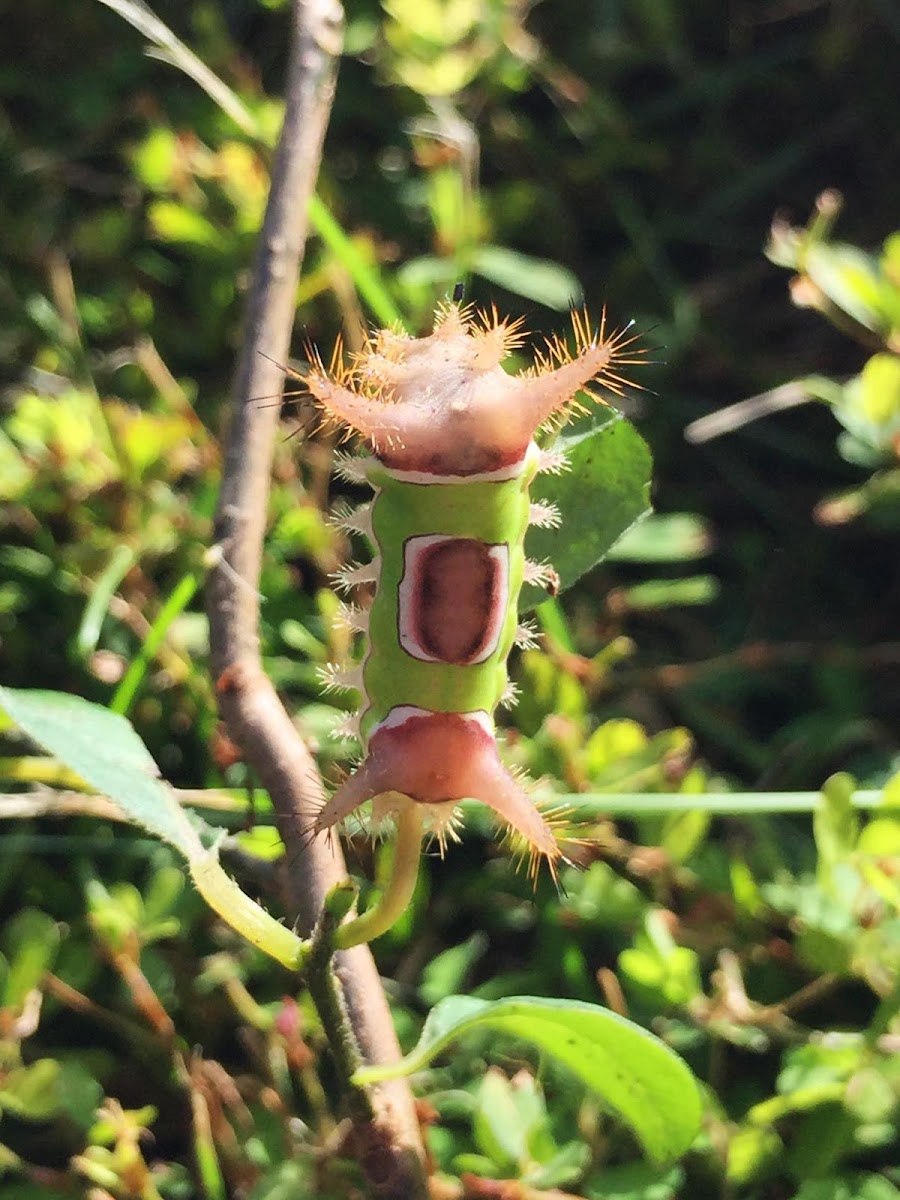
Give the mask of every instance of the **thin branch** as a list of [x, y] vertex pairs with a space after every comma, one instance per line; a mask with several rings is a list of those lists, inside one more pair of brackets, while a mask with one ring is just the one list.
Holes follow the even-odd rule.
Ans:
[[[238, 365], [215, 535], [221, 559], [211, 573], [207, 594], [210, 629], [211, 666], [225, 724], [272, 797], [290, 868], [286, 882], [288, 901], [302, 931], [312, 930], [328, 893], [346, 877], [338, 843], [307, 837], [312, 819], [323, 802], [322, 786], [314, 761], [264, 673], [259, 652], [259, 579], [272, 457], [279, 416], [277, 408], [253, 403], [254, 396], [277, 394], [283, 383], [276, 361], [287, 361], [298, 274], [308, 227], [307, 209], [314, 188], [333, 94], [343, 15], [338, 0], [294, 0], [284, 123], [274, 160], [270, 195], [258, 250], [248, 308], [246, 335]], [[361, 1162], [371, 1190], [381, 1196], [414, 1199], [426, 1196], [421, 1140], [410, 1091], [407, 1087], [371, 1091], [372, 1120], [355, 1119]], [[340, 953], [335, 966], [360, 1052], [367, 1062], [385, 1062], [400, 1054], [383, 989], [367, 946]]]
[[684, 430], [685, 439], [691, 444], [700, 444], [714, 439], [768, 415], [804, 404], [818, 398], [808, 388], [805, 380], [798, 380], [774, 388], [768, 391], [725, 407], [692, 422]]

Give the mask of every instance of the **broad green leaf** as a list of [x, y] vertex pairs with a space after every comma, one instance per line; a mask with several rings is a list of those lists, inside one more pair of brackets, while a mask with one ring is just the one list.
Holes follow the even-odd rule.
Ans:
[[[560, 576], [561, 590], [565, 590], [605, 557], [621, 536], [648, 515], [651, 462], [648, 448], [636, 430], [616, 410], [602, 410], [590, 428], [557, 438], [553, 448], [566, 453], [570, 468], [556, 475], [540, 474], [534, 486], [534, 500], [557, 504], [563, 520], [560, 529], [530, 528], [526, 540], [526, 552], [534, 561], [550, 561]], [[547, 597], [536, 587], [525, 587], [518, 603], [521, 611], [528, 611]]]
[[203, 847], [196, 832], [168, 786], [158, 779], [158, 767], [129, 722], [123, 717], [77, 696], [46, 691], [16, 690], [0, 687], [0, 706], [38, 744], [77, 773], [88, 785], [117, 803], [132, 821], [179, 850], [189, 859], [203, 854]]
[[87, 1129], [93, 1124], [96, 1111], [103, 1099], [103, 1088], [81, 1061], [75, 1057], [61, 1063], [58, 1079], [59, 1108], [82, 1129]]
[[684, 1062], [648, 1031], [606, 1009], [578, 1001], [519, 996], [491, 1002], [461, 995], [442, 1000], [429, 1014], [417, 1046], [397, 1064], [359, 1068], [354, 1077], [356, 1084], [365, 1085], [419, 1071], [464, 1033], [491, 1029], [532, 1043], [570, 1069], [587, 1087], [602, 1098], [632, 1129], [649, 1157], [660, 1162], [681, 1155], [691, 1144], [701, 1122], [701, 1102], [696, 1082]]
[[504, 1169], [516, 1167], [524, 1160], [526, 1154], [528, 1130], [523, 1126], [511, 1083], [502, 1071], [493, 1067], [484, 1074], [478, 1093], [478, 1102], [473, 1118], [473, 1133], [478, 1148], [498, 1166]]
[[110, 798], [130, 820], [174, 847], [188, 860], [193, 881], [209, 905], [249, 941], [290, 968], [296, 968], [305, 956], [307, 944], [243, 893], [221, 867], [215, 849], [207, 851], [169, 786], [158, 779], [158, 767], [126, 718], [73, 695], [43, 691], [16, 690], [0, 687], [0, 708], [36, 742], [79, 775], [92, 788]]

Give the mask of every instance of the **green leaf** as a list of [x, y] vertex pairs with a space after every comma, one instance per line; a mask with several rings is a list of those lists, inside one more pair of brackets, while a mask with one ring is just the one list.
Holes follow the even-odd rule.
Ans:
[[508, 998], [493, 1002], [458, 995], [442, 1001], [429, 1014], [417, 1046], [397, 1064], [359, 1068], [353, 1081], [362, 1086], [419, 1071], [464, 1033], [489, 1028], [532, 1043], [570, 1069], [590, 1089], [601, 1097], [632, 1129], [649, 1157], [660, 1162], [681, 1155], [691, 1144], [701, 1122], [701, 1101], [695, 1080], [683, 1061], [646, 1030], [610, 1011], [579, 1001], [526, 997]]
[[487, 1156], [499, 1167], [505, 1170], [517, 1167], [524, 1159], [526, 1154], [528, 1130], [523, 1127], [511, 1083], [500, 1069], [493, 1068], [486, 1072], [478, 1092], [478, 1101], [473, 1120], [473, 1132], [478, 1149]]
[[487, 934], [477, 929], [468, 939], [443, 951], [428, 963], [423, 971], [420, 993], [426, 1004], [433, 1005], [454, 993], [465, 985], [466, 977], [473, 966], [483, 955], [488, 948], [489, 940]]
[[860, 402], [865, 417], [876, 425], [889, 425], [893, 430], [900, 415], [900, 357], [893, 354], [876, 354], [871, 357], [865, 365], [861, 373], [861, 381], [862, 385]]
[[83, 660], [87, 659], [95, 650], [100, 637], [101, 629], [113, 595], [126, 574], [134, 564], [137, 556], [133, 547], [121, 542], [113, 551], [106, 566], [97, 580], [85, 609], [75, 640], [75, 644], [78, 655]]
[[168, 191], [176, 182], [179, 151], [178, 140], [172, 131], [160, 126], [153, 128], [147, 136], [131, 153], [131, 161], [136, 177], [149, 191], [158, 193]]
[[707, 555], [712, 547], [712, 539], [706, 522], [697, 515], [688, 513], [673, 513], [669, 514], [652, 514], [626, 532], [609, 552], [608, 557], [616, 562], [675, 562], [693, 559]]
[[38, 744], [72, 769], [91, 787], [116, 802], [131, 820], [180, 851], [189, 859], [204, 853], [200, 839], [169, 788], [158, 779], [159, 772], [156, 764], [129, 722], [123, 717], [73, 695], [46, 691], [16, 690], [0, 687], [0, 706]]
[[59, 1108], [81, 1128], [86, 1130], [94, 1123], [95, 1113], [103, 1098], [103, 1088], [83, 1063], [74, 1058], [61, 1064], [58, 1079]]
[[300, 1196], [313, 1194], [311, 1190], [312, 1186], [310, 1161], [294, 1161], [279, 1162], [257, 1183], [250, 1195], [250, 1200], [295, 1200]]
[[774, 1129], [748, 1126], [737, 1130], [729, 1143], [727, 1156], [726, 1177], [731, 1186], [744, 1187], [766, 1176], [783, 1155], [784, 1147], [780, 1137]]
[[388, 292], [377, 266], [364, 255], [355, 241], [350, 238], [318, 195], [312, 195], [309, 200], [308, 213], [312, 227], [341, 265], [351, 277], [361, 297], [380, 324], [385, 326], [404, 325], [402, 316]]
[[[23, 1164], [18, 1155], [6, 1145], [0, 1143], [0, 1179], [9, 1174], [16, 1174]], [[15, 1191], [16, 1200], [33, 1200], [35, 1192], [31, 1192], [26, 1196], [27, 1186], [22, 1192]], [[5, 1195], [6, 1200], [10, 1200], [10, 1194], [4, 1187], [0, 1192], [0, 1199]], [[41, 1191], [39, 1200], [47, 1200], [46, 1192]]]
[[830, 894], [833, 889], [833, 872], [840, 863], [846, 861], [855, 846], [859, 832], [859, 818], [853, 807], [852, 800], [855, 787], [854, 780], [847, 774], [834, 774], [823, 786], [821, 803], [814, 814], [813, 829], [818, 855], [817, 878], [824, 892]]
[[[530, 528], [526, 540], [526, 554], [536, 561], [550, 560], [559, 574], [561, 590], [567, 589], [608, 554], [620, 537], [648, 515], [651, 466], [650, 451], [636, 430], [615, 409], [599, 412], [591, 427], [558, 438], [553, 446], [567, 455], [569, 469], [557, 475], [539, 475], [534, 488], [534, 500], [556, 504], [562, 516], [561, 529]], [[526, 612], [547, 597], [536, 586], [522, 589], [519, 605], [521, 611]]]
[[21, 453], [9, 436], [0, 429], [0, 501], [9, 501], [17, 499], [25, 492], [31, 480], [32, 472]]
[[218, 251], [225, 247], [226, 239], [222, 232], [207, 218], [199, 212], [173, 200], [155, 200], [148, 207], [148, 219], [153, 235], [162, 241]]
[[881, 310], [880, 293], [882, 282], [877, 261], [873, 256], [851, 245], [842, 243], [819, 243], [809, 247], [803, 266], [805, 273], [830, 301], [866, 328], [878, 332], [884, 329], [885, 323]]
[[471, 267], [473, 272], [512, 292], [557, 311], [568, 311], [582, 299], [582, 288], [576, 276], [568, 269], [554, 262], [536, 258], [500, 246], [480, 245], [472, 252]]
[[836, 418], [844, 427], [846, 432], [840, 436], [838, 444], [841, 454], [850, 461], [869, 467], [893, 461], [895, 457], [894, 444], [900, 430], [900, 357], [893, 354], [875, 354], [867, 362], [859, 375], [847, 381], [832, 404], [832, 410]]
[[215, 848], [207, 850], [170, 788], [157, 778], [157, 765], [126, 718], [75, 696], [55, 692], [16, 690], [0, 687], [0, 707], [37, 743], [77, 773], [91, 787], [113, 800], [130, 820], [174, 847], [188, 859], [193, 882], [211, 907], [248, 940], [290, 968], [296, 968], [307, 951], [304, 942], [241, 891], [220, 865]]
[[628, 588], [618, 589], [616, 593], [617, 611], [648, 611], [678, 606], [690, 606], [712, 603], [718, 596], [718, 581], [711, 575], [699, 575], [681, 579], [668, 579], [648, 580]]
[[587, 1194], [594, 1200], [628, 1200], [676, 1200], [680, 1196], [684, 1181], [684, 1171], [677, 1165], [662, 1175], [657, 1168], [641, 1163], [630, 1163], [626, 1165], [604, 1169], [602, 1176], [602, 1191], [591, 1191]]
[[0, 1088], [0, 1111], [8, 1111], [23, 1120], [44, 1121], [53, 1117], [59, 1108], [58, 1079], [61, 1065], [54, 1059], [44, 1058], [22, 1067], [15, 1068], [7, 1073]]
[[879, 1175], [861, 1176], [808, 1180], [803, 1183], [793, 1200], [899, 1200], [900, 1192], [889, 1180]]
[[0, 1001], [3, 1007], [18, 1009], [24, 1002], [28, 994], [40, 984], [45, 972], [53, 963], [59, 946], [60, 932], [58, 924], [47, 914], [38, 910], [27, 908], [19, 912], [4, 930], [3, 947], [9, 967]]
[[556, 1189], [576, 1186], [590, 1164], [591, 1152], [587, 1145], [579, 1140], [568, 1143], [554, 1154], [548, 1161], [530, 1169], [524, 1181], [531, 1187], [537, 1189]]

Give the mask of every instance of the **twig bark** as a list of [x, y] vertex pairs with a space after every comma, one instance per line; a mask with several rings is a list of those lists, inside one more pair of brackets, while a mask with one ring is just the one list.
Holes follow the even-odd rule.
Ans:
[[[278, 427], [278, 409], [253, 402], [253, 398], [279, 392], [283, 380], [275, 362], [287, 360], [298, 274], [308, 227], [307, 206], [315, 184], [332, 99], [344, 16], [338, 0], [294, 0], [284, 123], [274, 160], [270, 195], [258, 249], [248, 307], [246, 335], [238, 364], [215, 533], [220, 559], [211, 574], [207, 591], [212, 669], [224, 724], [271, 795], [287, 852], [286, 900], [302, 932], [313, 929], [328, 892], [346, 876], [339, 845], [304, 836], [324, 798], [316, 765], [262, 669], [259, 648], [259, 580], [273, 449]], [[371, 1090], [371, 1120], [356, 1120], [358, 1152], [370, 1189], [379, 1196], [410, 1200], [426, 1196], [422, 1145], [410, 1090], [405, 1084]], [[368, 947], [361, 946], [337, 955], [337, 974], [359, 1049], [365, 1062], [390, 1061], [400, 1053], [380, 979]]]

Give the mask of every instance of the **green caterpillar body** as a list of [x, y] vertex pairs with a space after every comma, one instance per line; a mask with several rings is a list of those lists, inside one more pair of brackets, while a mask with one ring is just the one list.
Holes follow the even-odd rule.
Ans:
[[344, 527], [367, 534], [376, 552], [370, 563], [344, 568], [336, 579], [341, 589], [376, 585], [369, 608], [348, 607], [347, 621], [367, 635], [363, 662], [349, 670], [329, 667], [326, 683], [358, 690], [362, 702], [353, 726], [363, 745], [363, 761], [320, 812], [315, 830], [328, 829], [371, 799], [377, 819], [410, 802], [427, 806], [430, 825], [442, 844], [453, 833], [456, 804], [465, 797], [484, 801], [527, 846], [535, 864], [546, 858], [553, 871], [561, 854], [551, 826], [499, 759], [492, 720], [497, 705], [513, 700], [506, 663], [513, 644], [533, 644], [533, 630], [519, 623], [516, 606], [523, 581], [549, 584], [553, 569], [527, 561], [523, 545], [529, 524], [557, 524], [559, 515], [551, 507], [532, 503], [528, 492], [539, 469], [559, 469], [560, 461], [538, 449], [532, 436], [538, 427], [572, 405], [576, 391], [600, 375], [615, 388], [618, 378], [611, 369], [624, 340], [589, 334], [587, 321], [576, 317], [577, 351], [572, 357], [561, 341], [552, 343], [538, 370], [516, 377], [505, 373], [499, 363], [518, 339], [517, 328], [483, 316], [477, 324], [470, 313], [453, 304], [439, 311], [433, 335], [416, 340], [382, 330], [350, 368], [315, 368], [306, 382], [328, 416], [367, 437], [373, 457], [345, 462], [343, 474], [367, 481], [376, 493], [372, 503], [340, 520]]
[[528, 489], [536, 471], [536, 455], [531, 455], [510, 479], [409, 482], [381, 466], [367, 473], [377, 491], [372, 511], [373, 536], [381, 561], [379, 586], [370, 610], [369, 643], [363, 674], [367, 709], [361, 717], [361, 731], [366, 738], [374, 724], [383, 721], [401, 694], [405, 703], [440, 712], [494, 711], [507, 687], [506, 663], [518, 625], [516, 604], [525, 568], [524, 539], [529, 520]]

